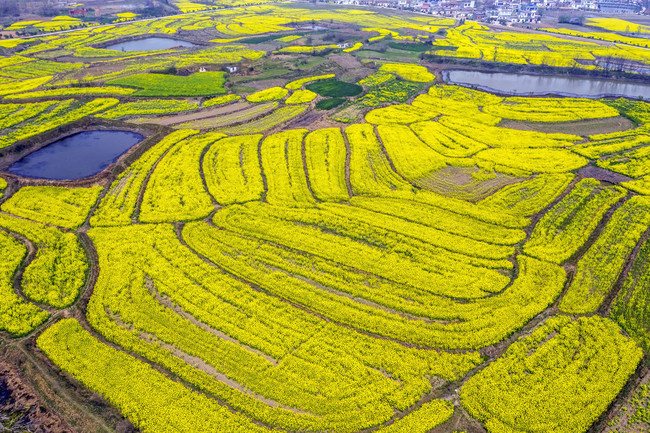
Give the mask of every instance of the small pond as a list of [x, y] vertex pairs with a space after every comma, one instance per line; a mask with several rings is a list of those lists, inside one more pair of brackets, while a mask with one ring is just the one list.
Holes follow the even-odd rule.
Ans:
[[513, 73], [499, 73], [457, 70], [443, 72], [444, 81], [449, 84], [456, 84], [468, 87], [473, 87], [484, 90], [515, 95], [544, 95], [551, 94], [563, 96], [593, 97], [616, 96], [623, 96], [631, 98], [650, 98], [650, 84], [583, 77], [569, 77], [530, 75]]
[[61, 139], [27, 155], [9, 167], [9, 172], [26, 177], [60, 180], [79, 179], [97, 174], [113, 163], [128, 150], [136, 144], [143, 140], [143, 136], [136, 133], [124, 131], [104, 131], [96, 130], [78, 133]]
[[120, 51], [144, 51], [161, 50], [179, 47], [192, 47], [196, 46], [195, 44], [185, 41], [168, 38], [156, 37], [149, 37], [149, 38], [133, 40], [114, 44], [105, 47], [104, 49]]

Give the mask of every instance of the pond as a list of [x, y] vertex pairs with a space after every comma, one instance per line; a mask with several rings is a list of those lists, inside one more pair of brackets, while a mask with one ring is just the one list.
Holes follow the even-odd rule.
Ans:
[[149, 38], [127, 41], [114, 44], [105, 47], [104, 49], [120, 51], [144, 51], [161, 50], [179, 47], [192, 47], [196, 46], [195, 44], [185, 41], [168, 38], [156, 37], [149, 37]]
[[498, 73], [458, 70], [452, 70], [443, 72], [444, 81], [449, 84], [455, 84], [467, 87], [473, 87], [483, 90], [515, 95], [546, 95], [550, 94], [562, 96], [587, 97], [623, 96], [637, 99], [650, 98], [650, 84], [581, 77], [566, 77], [531, 75], [512, 73]]
[[83, 132], [68, 136], [29, 154], [9, 167], [9, 172], [26, 177], [60, 180], [79, 179], [97, 174], [113, 163], [128, 150], [136, 144], [143, 140], [143, 136], [136, 133], [124, 131], [105, 131], [95, 130]]

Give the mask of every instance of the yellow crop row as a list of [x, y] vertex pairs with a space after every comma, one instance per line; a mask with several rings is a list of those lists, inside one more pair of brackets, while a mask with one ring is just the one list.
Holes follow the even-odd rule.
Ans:
[[15, 193], [9, 200], [2, 204], [2, 210], [9, 213], [38, 222], [54, 225], [70, 229], [75, 229], [82, 225], [95, 204], [102, 189], [98, 186], [87, 188], [71, 188], [48, 186], [25, 186]]

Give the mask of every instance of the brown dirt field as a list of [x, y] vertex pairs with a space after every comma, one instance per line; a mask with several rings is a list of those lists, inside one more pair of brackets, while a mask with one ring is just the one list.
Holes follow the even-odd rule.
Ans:
[[185, 114], [173, 115], [148, 119], [146, 123], [150, 123], [162, 125], [172, 125], [185, 122], [223, 115], [243, 110], [252, 106], [253, 105], [245, 101], [240, 101], [235, 103], [217, 107], [202, 111], [194, 112]]
[[470, 168], [454, 167], [450, 166], [434, 172], [419, 180], [415, 183], [422, 188], [447, 196], [459, 198], [466, 200], [475, 201], [488, 196], [499, 189], [507, 185], [519, 182], [522, 180], [516, 177], [497, 173], [494, 178], [486, 180], [477, 180], [471, 174], [480, 171], [476, 168]]
[[15, 366], [5, 359], [0, 359], [0, 411], [14, 415], [22, 415], [29, 422], [31, 431], [40, 432], [65, 433], [72, 433], [73, 431], [69, 425], [57, 414], [48, 409], [38, 397], [34, 389], [24, 379], [20, 371]]
[[589, 165], [582, 168], [578, 172], [579, 175], [586, 178], [587, 177], [594, 178], [598, 180], [603, 181], [609, 182], [615, 184], [622, 182], [630, 181], [633, 179], [628, 177], [621, 174], [610, 171], [596, 166]]
[[6, 398], [0, 404], [0, 410], [18, 415], [22, 414], [31, 423], [31, 431], [35, 433], [101, 433], [105, 432], [126, 433], [133, 433], [137, 431], [128, 420], [124, 419], [116, 410], [98, 395], [66, 376], [59, 373], [36, 347], [32, 338], [3, 349], [0, 353], [0, 392], [6, 391]]
[[349, 54], [338, 54], [336, 55], [332, 55], [328, 57], [340, 66], [345, 69], [359, 69], [364, 67], [353, 55]]
[[546, 133], [565, 133], [583, 136], [608, 133], [629, 130], [634, 128], [634, 124], [628, 119], [620, 116], [602, 119], [593, 119], [565, 122], [559, 122], [551, 123], [510, 120], [506, 119], [501, 121], [497, 126], [514, 129], [529, 131], [536, 131]]
[[265, 80], [255, 81], [246, 82], [245, 84], [258, 90], [262, 90], [274, 87], [282, 87], [287, 84], [290, 80], [284, 79], [274, 78], [276, 79], [269, 79]]
[[331, 123], [324, 119], [326, 113], [322, 111], [315, 110], [313, 111], [308, 111], [303, 115], [299, 117], [293, 121], [286, 122], [283, 126], [287, 129], [291, 129], [304, 128], [309, 130], [313, 130], [318, 129], [325, 127], [332, 127]]
[[180, 128], [206, 129], [231, 126], [251, 122], [268, 114], [278, 106], [277, 102], [268, 102], [261, 104], [251, 104], [244, 109], [229, 113], [205, 118], [177, 124], [175, 127]]

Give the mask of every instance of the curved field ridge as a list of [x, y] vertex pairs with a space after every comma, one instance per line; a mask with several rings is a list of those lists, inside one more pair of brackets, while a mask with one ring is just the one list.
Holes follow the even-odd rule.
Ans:
[[56, 228], [24, 219], [11, 216], [3, 213], [0, 217], [0, 228], [22, 236], [35, 245], [36, 251], [35, 257], [26, 268], [22, 278], [21, 285], [25, 296], [31, 300], [59, 308], [67, 307], [74, 303], [79, 295], [85, 281], [88, 265], [86, 255], [78, 239], [76, 234], [62, 231]]
[[12, 278], [13, 274], [20, 264], [27, 252], [25, 247], [5, 232], [0, 232], [0, 249], [4, 255], [4, 259], [0, 264], [0, 329], [4, 330], [15, 336], [21, 336], [29, 333], [48, 319], [49, 314], [36, 306], [24, 301], [13, 291], [12, 282]]
[[[429, 375], [454, 380], [481, 361], [477, 352], [455, 354], [409, 348], [395, 342], [373, 338], [325, 320], [264, 291], [256, 290], [226, 269], [212, 265], [201, 259], [180, 241], [171, 225], [137, 225], [126, 227], [93, 229], [89, 235], [97, 247], [102, 271], [88, 307], [88, 321], [112, 342], [157, 363], [203, 391], [216, 396], [255, 419], [284, 428], [322, 430], [353, 431], [391, 419], [394, 409], [403, 410], [414, 404], [422, 393], [431, 388]], [[199, 240], [213, 242], [204, 235]]]
[[512, 345], [501, 358], [470, 379], [460, 392], [463, 406], [474, 416], [484, 422], [489, 432], [529, 432], [548, 431], [572, 433], [585, 432], [619, 392], [642, 358], [642, 352], [630, 339], [623, 336], [615, 323], [608, 319], [596, 316], [574, 319], [564, 316], [554, 316], [531, 334]]
[[637, 196], [629, 200], [616, 211], [600, 236], [578, 263], [576, 275], [565, 297], [560, 304], [560, 309], [565, 312], [575, 314], [582, 314], [596, 311], [615, 284], [630, 254], [650, 225], [650, 197], [641, 197]]

